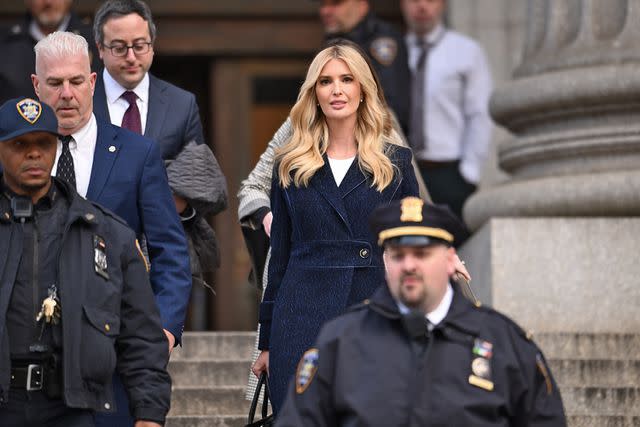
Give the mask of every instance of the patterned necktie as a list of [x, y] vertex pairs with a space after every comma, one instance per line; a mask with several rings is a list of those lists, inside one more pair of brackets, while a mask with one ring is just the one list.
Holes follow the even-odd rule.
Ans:
[[70, 135], [65, 135], [60, 138], [62, 145], [62, 149], [61, 154], [58, 160], [56, 175], [57, 177], [66, 181], [74, 187], [72, 188], [76, 188], [76, 181], [73, 158], [70, 151], [69, 144], [73, 137]]
[[129, 104], [128, 108], [125, 112], [122, 122], [121, 127], [128, 129], [138, 134], [142, 134], [141, 118], [139, 109], [137, 105], [137, 97], [135, 93], [131, 91], [125, 91], [121, 97], [126, 100]]
[[418, 46], [420, 50], [419, 56], [412, 77], [411, 115], [409, 141], [412, 148], [417, 152], [423, 150], [427, 145], [425, 128], [427, 120], [426, 89], [426, 79], [428, 57], [431, 44], [427, 43], [422, 38], [418, 38]]

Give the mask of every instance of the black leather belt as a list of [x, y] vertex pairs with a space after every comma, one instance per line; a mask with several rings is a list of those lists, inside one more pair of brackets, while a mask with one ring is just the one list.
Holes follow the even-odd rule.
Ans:
[[44, 381], [44, 365], [38, 364], [30, 364], [23, 367], [11, 367], [11, 378], [10, 387], [14, 389], [18, 389], [30, 391], [37, 391], [43, 389]]

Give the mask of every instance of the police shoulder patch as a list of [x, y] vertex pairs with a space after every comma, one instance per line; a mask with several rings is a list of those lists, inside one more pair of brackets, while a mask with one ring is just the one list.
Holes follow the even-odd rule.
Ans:
[[299, 394], [303, 393], [311, 383], [318, 369], [318, 349], [313, 348], [306, 351], [303, 355], [297, 367], [295, 380], [296, 392]]
[[398, 51], [398, 46], [397, 41], [390, 37], [379, 37], [372, 42], [370, 48], [370, 54], [375, 60], [383, 65], [387, 66], [393, 63], [397, 55]]
[[20, 115], [27, 121], [32, 124], [36, 122], [40, 116], [42, 112], [42, 107], [39, 102], [29, 98], [25, 98], [20, 101], [15, 105]]

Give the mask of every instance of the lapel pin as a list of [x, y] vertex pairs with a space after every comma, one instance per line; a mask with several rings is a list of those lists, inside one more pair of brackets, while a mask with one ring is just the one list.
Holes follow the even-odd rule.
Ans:
[[112, 145], [113, 146], [111, 146], [108, 148], [109, 152], [113, 153], [114, 152], [116, 151], [116, 147]]

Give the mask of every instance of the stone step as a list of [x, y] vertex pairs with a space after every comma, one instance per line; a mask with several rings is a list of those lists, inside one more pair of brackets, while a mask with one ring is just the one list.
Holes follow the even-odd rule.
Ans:
[[546, 333], [534, 334], [533, 338], [543, 351], [547, 359], [615, 359], [640, 360], [640, 334], [593, 333], [560, 333]]
[[567, 427], [640, 427], [640, 417], [630, 417], [610, 415], [608, 416], [604, 415], [602, 416], [571, 416], [567, 417]]
[[640, 416], [640, 387], [560, 387], [566, 414], [571, 416], [582, 415], [613, 415], [631, 417], [636, 417]]
[[170, 416], [235, 415], [248, 413], [250, 402], [244, 399], [245, 386], [220, 386], [211, 388], [203, 387], [185, 387], [173, 388], [172, 393]]
[[164, 427], [242, 427], [246, 425], [247, 415], [230, 415], [226, 416], [174, 416], [168, 417]]
[[634, 387], [640, 385], [640, 360], [615, 360], [607, 359], [601, 360], [567, 359], [558, 360], [552, 359], [547, 361], [558, 384], [563, 387], [573, 386], [578, 387], [583, 386], [617, 386]]
[[250, 359], [252, 354], [255, 341], [255, 332], [188, 332], [183, 335], [183, 342], [182, 347], [177, 347], [172, 351], [171, 360], [174, 361], [188, 359], [222, 359], [226, 360], [235, 359]]
[[251, 363], [251, 359], [221, 360], [212, 360], [185, 359], [181, 360], [171, 360], [168, 366], [169, 372], [172, 378], [174, 387], [242, 386], [246, 385]]

